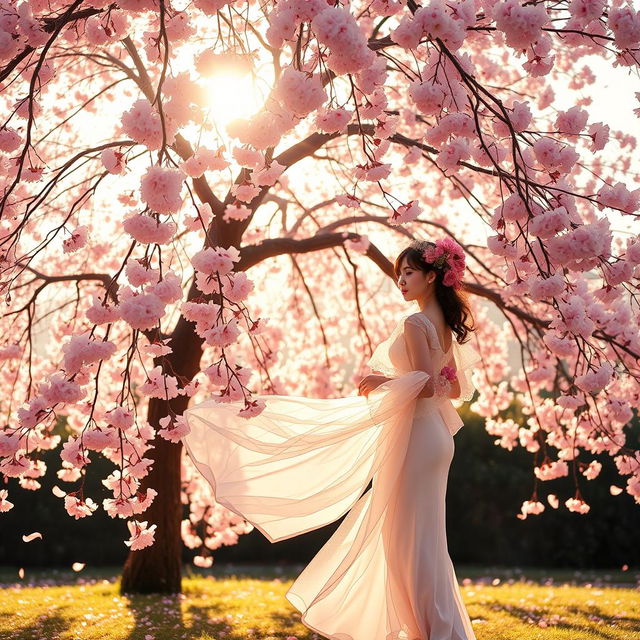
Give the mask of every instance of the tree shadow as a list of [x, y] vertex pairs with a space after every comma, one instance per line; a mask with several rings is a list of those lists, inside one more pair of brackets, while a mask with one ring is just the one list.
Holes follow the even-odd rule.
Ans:
[[[315, 637], [322, 637], [306, 626], [300, 620], [301, 614], [296, 610], [289, 616], [276, 613], [271, 613], [268, 617], [272, 622], [274, 626], [280, 630], [279, 632], [273, 635], [285, 638], [289, 636], [294, 636], [300, 640], [311, 640]], [[305, 628], [305, 633], [303, 634], [295, 630], [295, 625], [299, 624]]]
[[184, 624], [181, 604], [182, 594], [132, 594], [124, 593], [119, 596], [126, 601], [126, 605], [133, 619], [133, 627], [125, 640], [141, 640], [147, 635], [155, 636], [158, 631], [173, 631], [176, 637], [181, 637], [184, 630]]
[[[595, 616], [601, 620], [608, 626], [610, 625], [620, 629], [626, 630], [630, 632], [637, 632], [640, 628], [640, 616], [635, 616], [627, 615], [625, 616], [613, 615], [603, 612], [602, 608], [597, 605], [589, 605], [579, 606], [571, 605], [564, 607], [568, 612], [588, 618], [591, 616]], [[598, 627], [590, 620], [589, 630], [592, 632], [598, 632]]]
[[30, 640], [34, 638], [58, 638], [63, 634], [71, 629], [70, 623], [71, 621], [68, 617], [64, 617], [58, 613], [46, 615], [37, 619], [37, 624], [34, 624], [34, 620], [23, 620], [19, 617], [9, 614], [0, 614], [0, 626], [6, 628], [4, 624], [7, 618], [11, 629], [11, 635], [5, 637], [10, 638], [22, 638]]
[[[247, 640], [248, 636], [245, 629], [240, 630], [236, 628], [230, 609], [222, 603], [210, 601], [211, 593], [201, 585], [190, 585], [189, 590], [190, 601], [184, 611], [185, 617], [190, 617], [190, 626], [184, 630], [193, 633], [195, 637], [205, 632], [216, 638], [220, 632], [224, 632], [224, 640]], [[260, 613], [256, 613], [257, 607], [247, 603], [240, 613], [246, 613], [246, 617], [253, 620], [251, 625], [255, 630], [254, 634], [248, 638], [257, 638], [270, 637], [283, 639], [293, 635], [300, 640], [312, 640], [314, 633], [300, 622], [300, 612], [292, 607], [290, 612], [284, 609], [291, 606], [284, 597], [280, 610]], [[246, 574], [234, 573], [234, 579], [245, 579], [260, 580], [253, 570]], [[204, 596], [201, 601], [197, 596]], [[305, 630], [301, 633], [300, 626]], [[266, 583], [270, 580], [263, 578]]]
[[[247, 640], [246, 630], [237, 630], [231, 608], [221, 602], [212, 602], [209, 598], [200, 600], [198, 596], [210, 596], [205, 589], [191, 587], [187, 593], [169, 595], [147, 594], [143, 595], [131, 594], [121, 594], [133, 619], [133, 628], [125, 640], [143, 640], [147, 634], [155, 637], [158, 632], [169, 633], [178, 638], [200, 638], [206, 634], [214, 638], [224, 637], [225, 640]], [[313, 636], [309, 633], [304, 635], [296, 632], [295, 627], [299, 620], [299, 612], [285, 613], [270, 613], [257, 617], [252, 606], [252, 616], [255, 620], [256, 633], [251, 637], [260, 638], [267, 635], [283, 639], [294, 634], [301, 640], [311, 640]], [[272, 628], [274, 632], [266, 634], [265, 630]], [[186, 606], [182, 602], [189, 596], [189, 600]]]
[[[582, 633], [588, 633], [606, 640], [611, 640], [620, 637], [620, 621], [630, 622], [628, 628], [631, 632], [636, 629], [640, 619], [631, 617], [621, 618], [601, 613], [600, 617], [607, 623], [617, 622], [616, 628], [612, 629], [606, 627], [600, 628], [588, 620], [588, 615], [599, 615], [593, 613], [591, 605], [585, 608], [578, 606], [566, 606], [562, 608], [568, 613], [585, 618], [584, 622], [569, 622], [562, 620], [552, 625], [553, 628], [570, 631], [580, 638]], [[552, 611], [538, 607], [537, 612], [526, 608], [508, 604], [502, 604], [496, 601], [490, 603], [486, 602], [482, 604], [495, 612], [505, 613], [524, 625], [529, 620], [533, 619], [534, 621], [554, 615]]]

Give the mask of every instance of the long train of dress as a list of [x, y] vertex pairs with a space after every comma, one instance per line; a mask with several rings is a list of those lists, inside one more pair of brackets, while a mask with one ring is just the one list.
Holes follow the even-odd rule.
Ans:
[[[401, 319], [388, 339], [380, 344], [367, 364], [373, 369], [393, 378], [365, 396], [322, 399], [273, 395], [260, 396], [267, 404], [262, 414], [246, 419], [236, 415], [242, 404], [207, 400], [183, 412], [191, 430], [182, 440], [193, 463], [211, 485], [216, 501], [249, 521], [273, 543], [316, 529], [347, 515], [338, 528], [290, 587], [285, 596], [301, 613], [301, 622], [330, 640], [476, 640], [471, 623], [463, 603], [446, 543], [445, 502], [448, 473], [454, 450], [453, 435], [463, 424], [449, 398], [417, 398], [429, 376], [423, 371], [412, 370], [403, 336], [404, 320], [421, 325], [432, 351], [434, 370], [455, 362], [461, 386], [461, 399], [469, 399], [473, 392], [470, 373], [479, 356], [468, 343], [461, 345], [454, 341], [446, 352], [440, 347], [435, 328], [420, 312]], [[361, 495], [371, 479], [373, 489]]]

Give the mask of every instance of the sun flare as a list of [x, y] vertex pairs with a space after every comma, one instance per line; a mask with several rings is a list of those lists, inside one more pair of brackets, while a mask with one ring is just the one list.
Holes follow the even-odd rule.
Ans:
[[256, 79], [250, 74], [230, 73], [226, 74], [219, 74], [211, 78], [209, 95], [210, 117], [219, 126], [225, 127], [229, 122], [239, 118], [247, 118], [257, 112], [264, 102], [264, 95], [257, 85]]

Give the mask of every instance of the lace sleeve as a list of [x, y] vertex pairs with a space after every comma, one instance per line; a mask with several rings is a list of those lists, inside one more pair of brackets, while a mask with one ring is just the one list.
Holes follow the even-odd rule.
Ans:
[[454, 338], [452, 350], [453, 355], [457, 372], [457, 376], [460, 384], [460, 397], [451, 399], [462, 402], [471, 400], [476, 388], [472, 381], [472, 372], [481, 361], [481, 355], [475, 350], [470, 341], [460, 344]]

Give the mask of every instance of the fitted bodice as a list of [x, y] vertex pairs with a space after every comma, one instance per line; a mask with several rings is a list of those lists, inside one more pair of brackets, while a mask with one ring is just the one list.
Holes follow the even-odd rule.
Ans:
[[418, 325], [424, 330], [431, 352], [434, 371], [439, 371], [448, 362], [453, 347], [454, 337], [450, 336], [451, 344], [446, 351], [442, 350], [436, 328], [433, 324], [423, 313], [418, 313], [405, 314], [396, 325], [389, 337], [377, 346], [367, 364], [372, 370], [381, 372], [384, 376], [393, 377], [405, 374], [413, 370], [407, 349], [404, 331], [404, 324], [407, 319], [411, 322]]

